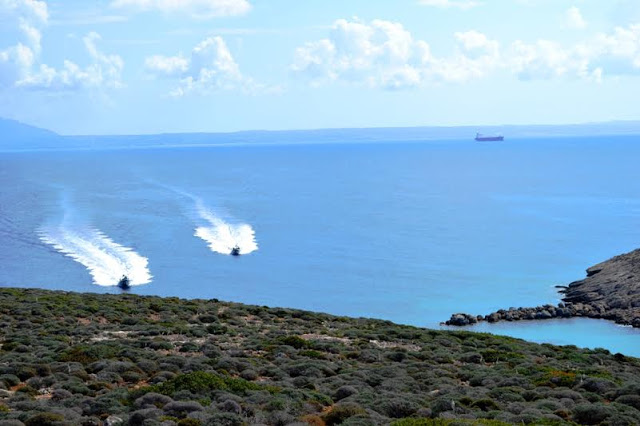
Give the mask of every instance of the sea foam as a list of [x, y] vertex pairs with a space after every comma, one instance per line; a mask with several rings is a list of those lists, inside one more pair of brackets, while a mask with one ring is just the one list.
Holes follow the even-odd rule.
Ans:
[[211, 251], [223, 254], [230, 254], [231, 250], [237, 246], [240, 250], [240, 254], [248, 254], [258, 249], [258, 245], [255, 239], [255, 232], [250, 225], [243, 223], [236, 224], [230, 223], [217, 216], [212, 210], [207, 208], [200, 200], [196, 200], [196, 211], [200, 220], [206, 222], [205, 225], [196, 227], [194, 235], [207, 242]]
[[99, 230], [90, 227], [82, 226], [70, 228], [63, 224], [59, 226], [44, 226], [38, 232], [41, 240], [46, 243], [52, 245], [55, 249], [85, 266], [92, 276], [95, 284], [103, 286], [115, 286], [124, 274], [128, 277], [131, 285], [147, 284], [153, 279], [148, 267], [148, 259], [142, 256], [131, 249], [115, 242]]

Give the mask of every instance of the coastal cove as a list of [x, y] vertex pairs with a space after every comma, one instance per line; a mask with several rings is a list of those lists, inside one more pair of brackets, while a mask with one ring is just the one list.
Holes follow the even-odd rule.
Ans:
[[[500, 322], [528, 322], [541, 321], [545, 322], [548, 329], [555, 330], [557, 335], [570, 334], [583, 334], [578, 331], [582, 325], [589, 328], [589, 338], [580, 346], [587, 346], [594, 341], [609, 340], [608, 346], [615, 343], [618, 333], [610, 333], [605, 325], [587, 321], [568, 321], [568, 319], [606, 319], [624, 327], [640, 328], [640, 285], [637, 277], [640, 271], [640, 249], [619, 255], [586, 269], [587, 278], [565, 285], [558, 285], [559, 291], [563, 296], [562, 301], [556, 306], [549, 304], [543, 306], [502, 309], [484, 316], [461, 313], [454, 314], [443, 324], [453, 326], [472, 326], [479, 323], [478, 329], [488, 331], [484, 323], [494, 324]], [[570, 323], [571, 330], [562, 330]], [[550, 339], [549, 333], [545, 338]]]
[[[477, 144], [473, 140], [397, 141], [353, 144], [349, 143], [279, 145], [277, 138], [262, 145], [212, 147], [0, 153], [0, 177], [6, 185], [0, 195], [0, 257], [0, 287], [33, 287], [80, 292], [119, 293], [112, 283], [121, 277], [120, 265], [131, 274], [133, 294], [228, 300], [259, 305], [291, 307], [342, 315], [382, 318], [399, 323], [435, 328], [454, 312], [487, 313], [511, 306], [557, 305], [561, 297], [555, 287], [582, 278], [586, 267], [640, 246], [640, 180], [636, 178], [640, 145], [636, 136], [603, 136], [593, 137], [508, 139], [501, 144]], [[597, 320], [575, 319], [533, 323], [483, 324], [479, 330], [522, 337], [532, 341], [604, 348], [629, 355], [640, 356], [640, 332]], [[238, 240], [252, 251], [235, 259], [224, 252], [228, 241]]]
[[537, 343], [548, 343], [560, 345], [572, 345], [591, 348], [600, 347], [606, 347], [615, 352], [622, 352], [633, 356], [640, 357], [640, 348], [633, 343], [640, 338], [640, 331], [631, 327], [618, 325], [610, 321], [585, 318], [572, 318], [568, 319], [535, 320], [512, 322], [489, 323], [485, 322], [465, 327], [442, 327], [448, 330], [461, 330], [511, 336]]

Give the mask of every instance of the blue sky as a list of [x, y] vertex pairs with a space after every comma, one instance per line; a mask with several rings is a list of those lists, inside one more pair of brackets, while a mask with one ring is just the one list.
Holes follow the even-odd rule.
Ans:
[[640, 119], [640, 0], [345, 0], [341, 1], [293, 0], [0, 0], [0, 115], [68, 134], [104, 134], [354, 127], [560, 123]]

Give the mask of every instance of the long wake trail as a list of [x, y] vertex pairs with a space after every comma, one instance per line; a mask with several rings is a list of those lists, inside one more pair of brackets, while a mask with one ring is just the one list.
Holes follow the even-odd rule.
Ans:
[[188, 209], [189, 215], [196, 225], [194, 232], [195, 236], [205, 241], [212, 252], [222, 254], [229, 255], [236, 246], [239, 250], [239, 254], [244, 255], [258, 250], [258, 245], [255, 236], [255, 232], [251, 225], [223, 219], [222, 215], [216, 213], [212, 208], [208, 207], [200, 197], [176, 187], [168, 185], [149, 179], [148, 182], [190, 200], [193, 204]]
[[37, 230], [41, 241], [52, 246], [60, 252], [86, 267], [93, 279], [94, 284], [105, 286], [113, 286], [117, 284], [124, 274], [128, 277], [131, 285], [140, 285], [149, 283], [153, 279], [148, 267], [148, 259], [142, 256], [131, 249], [115, 242], [98, 229], [81, 224], [72, 225], [73, 221], [69, 220], [69, 215], [65, 213], [65, 218], [60, 225], [54, 226], [46, 225]]

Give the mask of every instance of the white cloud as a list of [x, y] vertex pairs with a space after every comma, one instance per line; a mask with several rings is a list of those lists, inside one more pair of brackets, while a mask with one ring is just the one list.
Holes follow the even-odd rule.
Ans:
[[[41, 44], [41, 28], [47, 24], [48, 20], [48, 11], [46, 3], [42, 1], [30, 0], [0, 0], [0, 17], [6, 17], [6, 21], [15, 25], [14, 29], [18, 31], [25, 40], [23, 47], [27, 47], [32, 50], [34, 54], [40, 53]], [[17, 45], [10, 48], [16, 49]], [[11, 26], [9, 26], [8, 30], [12, 30]]]
[[32, 0], [0, 0], [0, 14], [7, 14], [20, 16], [29, 21], [34, 21], [40, 24], [46, 24], [48, 20], [48, 10], [47, 5], [44, 1]]
[[145, 68], [153, 73], [168, 77], [175, 77], [180, 76], [187, 72], [189, 68], [189, 60], [181, 55], [178, 56], [168, 57], [160, 55], [154, 55], [145, 59]]
[[120, 56], [106, 54], [100, 51], [96, 44], [101, 38], [99, 34], [92, 32], [83, 38], [84, 45], [92, 61], [89, 65], [83, 68], [71, 61], [64, 60], [62, 69], [56, 69], [43, 63], [34, 71], [29, 72], [15, 83], [15, 87], [38, 90], [65, 91], [73, 91], [83, 89], [122, 88], [121, 74], [124, 64]]
[[532, 44], [528, 44], [521, 41], [517, 41], [512, 44], [508, 55], [510, 68], [519, 78], [524, 80], [539, 79], [548, 79], [570, 75], [586, 76], [588, 62], [584, 56], [568, 49], [563, 48], [559, 43], [547, 40], [539, 40]]
[[243, 15], [250, 11], [251, 7], [250, 3], [246, 0], [114, 0], [110, 3], [112, 7], [130, 10], [135, 12], [154, 11], [159, 11], [166, 14], [182, 13], [197, 19], [208, 19], [218, 17]]
[[568, 28], [577, 29], [583, 29], [587, 27], [587, 23], [583, 17], [578, 7], [573, 6], [568, 9], [565, 14], [565, 21]]
[[186, 58], [181, 54], [174, 56], [155, 55], [146, 58], [145, 65], [147, 71], [156, 76], [177, 79], [178, 86], [169, 94], [179, 97], [190, 93], [205, 94], [222, 90], [233, 90], [237, 89], [250, 94], [273, 91], [274, 89], [257, 83], [249, 77], [243, 75], [222, 37], [217, 36], [207, 38], [199, 43], [192, 49], [190, 57]]
[[128, 21], [130, 17], [122, 15], [105, 15], [98, 13], [77, 12], [79, 13], [70, 13], [62, 16], [56, 15], [54, 19], [50, 20], [50, 25], [55, 26], [89, 26], [114, 23], [119, 23]]
[[509, 55], [511, 69], [522, 79], [545, 79], [561, 77], [575, 77], [597, 81], [601, 81], [603, 77], [630, 74], [640, 74], [640, 23], [626, 27], [618, 27], [610, 34], [601, 33], [581, 43], [566, 48], [555, 42], [541, 39], [534, 44], [528, 44], [518, 41], [512, 44], [512, 50]]
[[434, 56], [427, 41], [417, 40], [400, 23], [378, 20], [367, 23], [356, 19], [352, 21], [342, 19], [335, 22], [327, 38], [307, 43], [295, 50], [291, 69], [294, 74], [306, 78], [315, 86], [339, 81], [344, 83], [391, 89], [399, 89], [423, 86], [436, 82], [463, 82], [492, 75], [498, 72], [509, 73], [522, 80], [574, 78], [598, 82], [610, 75], [640, 74], [640, 24], [615, 28], [611, 33], [594, 35], [580, 43], [567, 46], [553, 40], [539, 40], [532, 42], [517, 40], [503, 47], [496, 41], [477, 31], [458, 32], [454, 34], [456, 45], [450, 55]]
[[57, 91], [70, 91], [82, 89], [90, 89], [115, 88], [122, 87], [121, 75], [124, 64], [122, 59], [117, 55], [108, 55], [99, 50], [97, 44], [101, 37], [93, 31], [82, 39], [91, 62], [83, 68], [71, 61], [65, 59], [61, 68], [56, 68], [40, 62], [39, 58], [41, 51], [42, 28], [48, 24], [49, 18], [47, 5], [44, 1], [32, 0], [0, 0], [0, 14], [8, 16], [15, 23], [24, 41], [0, 51], [0, 86], [27, 89]]
[[41, 48], [41, 32], [27, 21], [21, 17], [19, 26], [28, 43], [36, 52], [40, 52]]
[[430, 6], [435, 7], [447, 9], [450, 8], [457, 8], [463, 10], [468, 10], [481, 4], [474, 0], [419, 0], [419, 4], [426, 6]]
[[596, 37], [595, 41], [584, 47], [590, 53], [592, 65], [602, 68], [604, 73], [609, 74], [640, 74], [640, 24], [636, 24], [625, 27], [616, 27], [611, 34], [600, 34]]
[[439, 80], [450, 81], [462, 81], [483, 75], [490, 69], [496, 66], [499, 58], [498, 43], [475, 31], [456, 33], [458, 48], [454, 55], [444, 58], [433, 57], [429, 44], [422, 40], [416, 40], [401, 24], [382, 20], [375, 20], [368, 24], [359, 20], [349, 21], [340, 18], [333, 26], [328, 38], [306, 44], [296, 49], [291, 70], [296, 74], [310, 78], [314, 85], [340, 80], [352, 83], [391, 89], [400, 89], [419, 86], [429, 81]]
[[15, 81], [24, 77], [32, 66], [34, 62], [34, 53], [30, 48], [20, 43], [4, 50], [0, 51], [0, 87], [12, 86]]
[[41, 35], [40, 28], [48, 22], [48, 10], [45, 2], [33, 0], [0, 0], [0, 17], [5, 17], [6, 21], [15, 25], [14, 29], [24, 41], [19, 41], [14, 45], [0, 50], [0, 87], [12, 86], [15, 81], [26, 76], [33, 65], [41, 49]]

